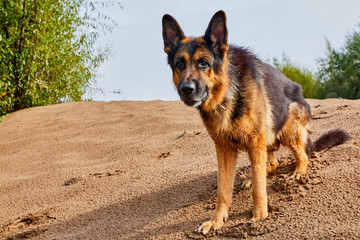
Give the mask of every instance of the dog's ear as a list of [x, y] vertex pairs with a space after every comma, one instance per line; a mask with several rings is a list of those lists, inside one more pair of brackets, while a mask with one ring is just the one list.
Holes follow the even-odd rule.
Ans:
[[218, 55], [222, 57], [227, 50], [228, 48], [228, 33], [226, 23], [226, 16], [224, 11], [217, 11], [219, 12], [215, 13], [210, 22], [204, 36], [204, 40], [210, 44]]
[[184, 34], [176, 20], [171, 16], [167, 14], [165, 14], [162, 19], [163, 34], [164, 46], [164, 51], [168, 54], [170, 54], [175, 48], [180, 41], [185, 37]]

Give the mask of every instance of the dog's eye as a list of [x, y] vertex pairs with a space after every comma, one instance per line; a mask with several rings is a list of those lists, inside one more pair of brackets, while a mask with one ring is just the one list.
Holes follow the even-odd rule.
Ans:
[[198, 66], [199, 68], [203, 68], [203, 69], [208, 67], [209, 66], [208, 62], [202, 59], [198, 61]]
[[183, 60], [181, 60], [176, 63], [176, 67], [181, 70], [183, 70], [185, 68], [185, 64]]

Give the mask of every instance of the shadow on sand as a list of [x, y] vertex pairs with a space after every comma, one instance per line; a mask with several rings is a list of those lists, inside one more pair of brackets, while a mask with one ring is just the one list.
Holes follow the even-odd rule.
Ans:
[[[200, 177], [184, 183], [155, 192], [136, 197], [132, 199], [107, 206], [102, 207], [93, 211], [80, 215], [68, 221], [51, 225], [47, 231], [35, 237], [41, 239], [140, 239], [170, 234], [183, 233], [186, 231], [192, 231], [205, 219], [197, 214], [195, 214], [193, 219], [181, 215], [180, 209], [188, 209], [185, 215], [191, 215], [188, 210], [193, 206], [203, 202], [198, 208], [203, 213], [208, 215], [204, 209], [203, 205], [216, 195], [216, 172]], [[177, 220], [167, 223], [161, 222], [164, 217], [169, 214], [174, 214], [175, 218], [179, 217], [186, 220]]]

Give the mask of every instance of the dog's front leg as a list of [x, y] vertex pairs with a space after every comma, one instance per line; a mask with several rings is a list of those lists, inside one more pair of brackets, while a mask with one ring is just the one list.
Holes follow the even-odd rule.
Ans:
[[253, 192], [253, 201], [254, 205], [253, 212], [253, 219], [258, 220], [263, 218], [267, 218], [268, 214], [268, 208], [266, 186], [266, 176], [267, 172], [266, 167], [267, 152], [266, 139], [265, 135], [260, 135], [260, 136], [252, 138], [251, 144], [249, 148], [248, 147], [249, 156], [251, 163], [252, 178]]
[[218, 165], [218, 181], [217, 198], [217, 202], [216, 209], [212, 216], [210, 220], [204, 223], [199, 227], [198, 231], [204, 233], [202, 234], [207, 234], [211, 229], [216, 230], [221, 228], [228, 217], [228, 211], [230, 207], [232, 198], [233, 185], [235, 173], [237, 154], [237, 150], [233, 148], [227, 147], [223, 145], [216, 144], [216, 149]]

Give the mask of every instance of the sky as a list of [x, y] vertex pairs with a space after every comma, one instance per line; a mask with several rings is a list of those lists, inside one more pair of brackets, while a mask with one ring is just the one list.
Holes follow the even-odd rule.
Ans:
[[[169, 13], [177, 20], [186, 36], [203, 36], [213, 14], [219, 10], [224, 10], [227, 16], [228, 37], [229, 43], [248, 48], [261, 59], [265, 60], [275, 57], [280, 58], [284, 53], [295, 63], [312, 70], [317, 70], [316, 61], [326, 53], [326, 38], [336, 48], [340, 48], [344, 43], [346, 34], [350, 34], [360, 22], [360, 0], [231, 0], [216, 1], [212, 0], [183, 0], [179, 1], [163, 0], [146, 1], [142, 0], [121, 0], [122, 9], [114, 6], [102, 11], [117, 22], [118, 26], [110, 33], [102, 37], [99, 44], [109, 46], [111, 50], [111, 57], [100, 66], [99, 72], [101, 76], [97, 81], [97, 86], [106, 93], [92, 95], [93, 100], [99, 101], [130, 100], [178, 100], [178, 96], [172, 81], [172, 73], [170, 68], [167, 64], [167, 56], [163, 50], [162, 27], [162, 16]], [[114, 90], [120, 90], [121, 94], [110, 93]]]

